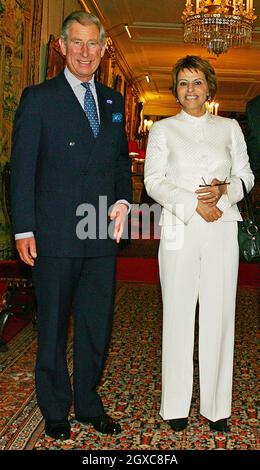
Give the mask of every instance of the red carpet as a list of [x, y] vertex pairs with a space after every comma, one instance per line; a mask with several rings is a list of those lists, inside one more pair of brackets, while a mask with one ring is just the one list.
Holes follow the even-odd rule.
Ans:
[[[152, 259], [148, 258], [134, 258], [118, 257], [117, 262], [117, 280], [122, 281], [129, 281], [153, 283], [159, 283], [159, 277], [158, 262], [156, 258]], [[257, 263], [253, 264], [245, 263], [240, 263], [239, 272], [238, 285], [243, 286], [260, 287], [260, 265]]]

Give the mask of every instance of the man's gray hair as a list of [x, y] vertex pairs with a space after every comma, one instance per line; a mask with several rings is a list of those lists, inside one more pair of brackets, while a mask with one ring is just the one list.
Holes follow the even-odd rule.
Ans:
[[98, 27], [99, 33], [99, 41], [102, 48], [105, 45], [106, 41], [106, 33], [104, 28], [98, 17], [95, 16], [87, 12], [83, 11], [75, 11], [70, 14], [64, 21], [62, 26], [61, 37], [64, 41], [65, 43], [67, 42], [68, 34], [69, 29], [72, 23], [77, 22], [84, 26], [90, 24], [94, 24]]

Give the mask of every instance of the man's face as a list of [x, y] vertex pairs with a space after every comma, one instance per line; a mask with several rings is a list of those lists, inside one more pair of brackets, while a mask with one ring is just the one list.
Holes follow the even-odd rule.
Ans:
[[84, 83], [90, 80], [97, 69], [104, 54], [105, 50], [105, 46], [100, 45], [99, 31], [97, 26], [93, 24], [82, 25], [77, 22], [73, 22], [68, 31], [68, 36], [66, 44], [62, 38], [59, 40], [62, 52], [66, 57], [67, 66], [71, 73]]

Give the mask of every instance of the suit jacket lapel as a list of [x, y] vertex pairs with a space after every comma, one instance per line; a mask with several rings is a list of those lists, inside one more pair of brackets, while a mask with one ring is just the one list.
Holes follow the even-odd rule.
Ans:
[[[107, 102], [109, 94], [106, 97], [106, 90], [100, 83], [96, 82], [95, 83], [98, 100], [100, 123], [100, 128], [99, 133], [96, 139], [94, 138], [93, 133], [88, 120], [78, 100], [62, 72], [57, 78], [57, 90], [61, 103], [61, 109], [63, 109], [65, 118], [65, 131], [74, 133], [81, 141], [85, 151], [85, 156], [84, 167], [87, 167], [95, 155], [103, 151], [102, 145], [106, 140], [106, 136], [110, 136], [113, 130], [112, 125], [112, 105]], [[67, 121], [68, 123], [66, 128]]]
[[[73, 128], [76, 132], [76, 133], [86, 146], [86, 143], [89, 150], [95, 143], [95, 139], [91, 128], [88, 120], [83, 109], [69, 84], [66, 79], [63, 72], [57, 77], [57, 90], [59, 97], [61, 100], [61, 107], [64, 111], [64, 115], [69, 125], [69, 129]], [[65, 126], [66, 129], [66, 123]]]
[[101, 83], [95, 82], [99, 108], [100, 122], [100, 129], [99, 133], [97, 137], [97, 140], [101, 138], [105, 135], [103, 134], [108, 131], [109, 127], [111, 124], [111, 109], [110, 111], [111, 106], [108, 106], [107, 102], [106, 101], [106, 97], [103, 92]]

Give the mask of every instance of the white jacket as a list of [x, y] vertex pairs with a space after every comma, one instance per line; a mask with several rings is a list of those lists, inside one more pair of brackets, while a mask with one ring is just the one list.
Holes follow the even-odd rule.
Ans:
[[222, 219], [226, 221], [242, 220], [236, 203], [243, 198], [242, 186], [240, 178], [244, 180], [248, 192], [252, 189], [254, 182], [254, 176], [250, 168], [246, 145], [242, 131], [236, 120], [213, 115], [206, 112], [202, 117], [194, 117], [182, 111], [175, 116], [167, 118], [155, 123], [150, 131], [146, 155], [144, 179], [147, 192], [154, 200], [163, 206], [160, 224], [165, 225], [188, 224], [196, 209], [198, 201], [196, 191], [203, 182], [202, 177], [208, 185], [215, 178], [222, 181], [226, 179], [230, 183], [227, 187], [227, 194], [222, 196], [216, 206], [223, 211]]

